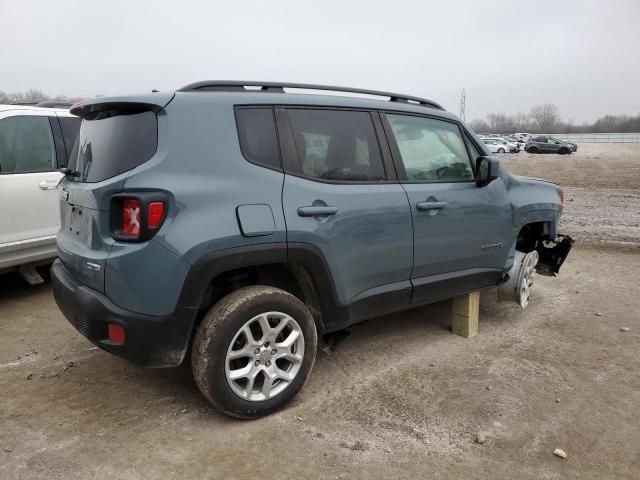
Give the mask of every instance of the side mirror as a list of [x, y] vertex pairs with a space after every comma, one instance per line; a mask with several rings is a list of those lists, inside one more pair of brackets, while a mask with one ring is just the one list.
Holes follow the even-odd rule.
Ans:
[[499, 166], [498, 161], [494, 159], [487, 157], [479, 157], [476, 161], [476, 186], [481, 187], [487, 185], [497, 178]]

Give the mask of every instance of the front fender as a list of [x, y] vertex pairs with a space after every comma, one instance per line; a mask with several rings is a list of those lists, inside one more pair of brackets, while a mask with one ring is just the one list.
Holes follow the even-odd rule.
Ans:
[[562, 209], [553, 208], [550, 204], [535, 204], [523, 206], [513, 210], [513, 221], [515, 236], [512, 241], [517, 240], [518, 234], [525, 225], [533, 223], [545, 223], [545, 232], [551, 239], [557, 235], [557, 225], [559, 221]]
[[542, 224], [543, 228], [542, 233], [545, 238], [554, 239], [558, 234], [557, 227], [562, 211], [562, 190], [558, 185], [545, 180], [512, 175], [506, 172], [503, 177], [512, 213], [513, 235], [511, 241], [509, 253], [505, 267], [506, 272], [512, 267], [515, 258], [516, 242], [523, 227], [529, 224]]
[[519, 176], [509, 175], [505, 179], [505, 185], [511, 206], [513, 222], [516, 237], [523, 226], [531, 223], [548, 222], [550, 227], [549, 235], [555, 235], [557, 226], [562, 210], [562, 190], [558, 185], [545, 180]]

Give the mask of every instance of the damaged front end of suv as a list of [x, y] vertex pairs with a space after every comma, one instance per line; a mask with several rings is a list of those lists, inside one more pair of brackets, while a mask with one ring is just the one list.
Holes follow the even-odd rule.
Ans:
[[557, 276], [575, 241], [570, 236], [557, 233], [557, 228], [564, 203], [564, 192], [555, 184], [546, 180], [514, 176], [507, 173], [507, 187], [511, 201], [515, 227], [519, 232], [514, 246], [509, 256], [503, 279], [497, 289], [498, 299], [502, 301], [516, 301], [523, 309], [528, 306], [534, 273], [546, 276]]

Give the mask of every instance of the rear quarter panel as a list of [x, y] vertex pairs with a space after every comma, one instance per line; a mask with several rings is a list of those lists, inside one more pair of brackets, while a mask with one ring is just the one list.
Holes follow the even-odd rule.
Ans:
[[[244, 159], [239, 146], [233, 104], [228, 101], [218, 101], [218, 97], [207, 99], [203, 93], [176, 93], [174, 100], [158, 116], [159, 141], [157, 154], [153, 159], [131, 171], [125, 182], [125, 190], [145, 189], [166, 190], [172, 197], [166, 221], [152, 240], [191, 264], [206, 254], [223, 249], [255, 244], [286, 241], [286, 231], [281, 201], [284, 176], [282, 172], [254, 165]], [[269, 205], [272, 211], [275, 227], [269, 235], [243, 236], [238, 220], [237, 207], [241, 205]]]

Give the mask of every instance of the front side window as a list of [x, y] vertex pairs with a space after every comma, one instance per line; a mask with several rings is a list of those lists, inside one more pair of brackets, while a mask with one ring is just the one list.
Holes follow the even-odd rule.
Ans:
[[301, 173], [306, 176], [325, 180], [346, 181], [380, 181], [386, 178], [378, 142], [369, 112], [329, 110], [289, 109], [288, 114]]
[[0, 120], [0, 173], [16, 173], [27, 172], [50, 171], [56, 169], [56, 157], [53, 137], [48, 117], [40, 116], [14, 116]]
[[450, 181], [473, 180], [474, 175], [465, 145], [459, 129], [454, 123], [423, 117], [405, 115], [387, 114], [387, 118], [397, 145], [409, 181]]
[[279, 151], [273, 112], [271, 107], [246, 107], [236, 109], [236, 119], [240, 144], [242, 152], [246, 159], [252, 162], [267, 166], [280, 169], [281, 168]]

